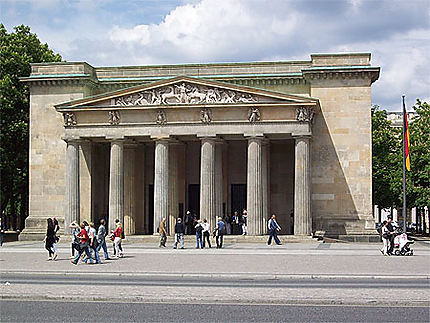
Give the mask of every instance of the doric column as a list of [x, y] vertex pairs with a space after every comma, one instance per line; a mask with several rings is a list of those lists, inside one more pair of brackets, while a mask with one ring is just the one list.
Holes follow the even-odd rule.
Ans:
[[295, 171], [294, 204], [294, 235], [309, 235], [312, 229], [311, 214], [311, 189], [310, 182], [311, 178], [310, 157], [310, 138], [306, 137], [299, 137], [295, 139]]
[[262, 168], [262, 138], [258, 137], [252, 137], [248, 139], [248, 157], [247, 180], [247, 201], [248, 223], [248, 230], [250, 235], [262, 235], [263, 203], [262, 177], [263, 173]]
[[162, 218], [164, 217], [168, 218], [169, 206], [169, 143], [167, 139], [163, 139], [155, 141], [155, 156], [154, 179], [154, 226], [153, 230], [154, 234], [157, 233], [157, 229]]
[[211, 229], [213, 229], [216, 221], [216, 217], [223, 217], [222, 203], [223, 205], [223, 144], [221, 140], [217, 140], [215, 147], [215, 218], [212, 218], [215, 222], [211, 223]]
[[70, 233], [69, 226], [71, 222], [80, 220], [80, 207], [79, 184], [79, 143], [76, 141], [70, 140], [67, 141], [66, 160], [66, 203], [65, 226], [65, 232]]
[[269, 176], [269, 162], [268, 158], [269, 152], [269, 141], [264, 141], [262, 147], [262, 181], [263, 207], [262, 222], [261, 220], [262, 230], [262, 234], [267, 234], [267, 223], [269, 216], [270, 195]]
[[109, 198], [109, 228], [110, 230], [114, 229], [115, 225], [115, 220], [118, 219], [123, 223], [124, 207], [124, 178], [123, 155], [123, 151], [124, 149], [122, 140], [111, 140], [110, 157]]
[[201, 141], [201, 145], [200, 188], [200, 219], [207, 219], [212, 228], [215, 221], [216, 212], [215, 199], [215, 154], [216, 138], [203, 138]]

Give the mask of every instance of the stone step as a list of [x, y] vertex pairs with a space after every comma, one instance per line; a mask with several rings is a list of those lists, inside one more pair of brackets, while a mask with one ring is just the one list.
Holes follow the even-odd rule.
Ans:
[[[224, 243], [266, 243], [268, 239], [268, 235], [262, 236], [256, 236], [230, 235], [224, 235]], [[278, 236], [282, 243], [318, 243], [317, 239], [314, 239], [309, 236], [280, 235]], [[131, 235], [126, 237], [125, 241], [129, 243], [159, 243], [159, 235]], [[186, 235], [184, 238], [185, 243], [195, 243], [196, 239], [195, 235]], [[174, 242], [174, 235], [168, 237], [168, 242]], [[211, 240], [215, 240], [215, 239], [211, 237]]]

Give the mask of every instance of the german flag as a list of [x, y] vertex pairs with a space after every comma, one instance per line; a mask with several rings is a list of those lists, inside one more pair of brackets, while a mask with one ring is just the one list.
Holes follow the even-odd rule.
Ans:
[[404, 155], [406, 168], [409, 172], [411, 170], [410, 151], [410, 138], [408, 126], [407, 115], [406, 110], [404, 96], [403, 98], [403, 129]]

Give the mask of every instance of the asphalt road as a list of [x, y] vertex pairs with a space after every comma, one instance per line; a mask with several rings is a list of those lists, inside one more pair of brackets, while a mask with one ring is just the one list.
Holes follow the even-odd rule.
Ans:
[[429, 322], [430, 318], [428, 307], [402, 307], [382, 308], [378, 306], [329, 306], [269, 305], [223, 304], [188, 304], [134, 303], [78, 302], [40, 301], [0, 301], [1, 322], [84, 322], [88, 321], [97, 322]]
[[51, 273], [47, 274], [2, 273], [0, 277], [0, 282], [2, 285], [6, 283], [17, 284], [54, 285], [106, 286], [162, 286], [195, 287], [204, 286], [208, 287], [212, 286], [234, 288], [232, 287], [251, 288], [314, 288], [369, 289], [381, 289], [385, 288], [398, 289], [403, 289], [407, 288], [416, 289], [430, 289], [430, 283], [429, 279], [419, 278], [403, 279], [399, 280], [394, 279], [346, 278], [327, 279], [323, 278], [305, 278], [283, 279], [262, 279], [258, 278], [252, 279], [234, 278], [188, 278], [169, 276], [139, 276], [115, 275], [114, 280], [112, 275], [101, 274], [97, 275], [67, 274], [69, 275]]

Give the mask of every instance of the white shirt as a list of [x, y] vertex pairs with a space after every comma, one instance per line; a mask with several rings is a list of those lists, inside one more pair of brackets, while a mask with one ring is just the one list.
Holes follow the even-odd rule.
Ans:
[[206, 223], [204, 222], [201, 224], [203, 228], [203, 231], [201, 232], [210, 232], [210, 224], [206, 222]]

